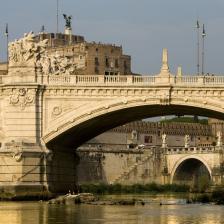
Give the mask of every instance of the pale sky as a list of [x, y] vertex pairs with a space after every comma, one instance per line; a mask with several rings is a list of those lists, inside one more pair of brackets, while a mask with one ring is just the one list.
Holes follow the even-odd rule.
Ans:
[[[161, 61], [162, 48], [168, 48], [170, 68], [172, 72], [176, 72], [177, 65], [182, 65], [184, 74], [189, 74], [196, 73], [196, 31], [195, 26], [197, 18], [205, 25], [207, 35], [205, 41], [205, 72], [224, 74], [224, 46], [223, 42], [224, 38], [224, 0], [110, 0], [59, 0], [60, 6], [60, 31], [63, 32], [64, 28], [64, 23], [62, 14], [65, 13], [73, 16], [73, 30], [75, 34], [84, 35], [87, 41], [99, 41], [105, 43], [114, 43], [123, 46], [124, 53], [132, 56], [132, 71], [144, 74], [155, 74], [159, 72]], [[6, 41], [4, 36], [5, 28], [5, 23], [9, 23], [9, 29], [10, 41], [20, 37], [26, 32], [33, 31], [38, 33], [44, 24], [47, 32], [56, 32], [56, 0], [1, 0], [0, 9], [0, 59], [5, 61]]]

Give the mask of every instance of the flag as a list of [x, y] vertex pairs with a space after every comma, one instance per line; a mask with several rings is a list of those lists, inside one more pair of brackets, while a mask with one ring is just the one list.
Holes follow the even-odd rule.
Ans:
[[5, 32], [5, 36], [8, 36], [8, 24], [7, 22]]

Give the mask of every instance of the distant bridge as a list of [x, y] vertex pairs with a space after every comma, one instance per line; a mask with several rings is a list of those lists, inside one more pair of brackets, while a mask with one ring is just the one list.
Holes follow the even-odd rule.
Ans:
[[[116, 146], [103, 145], [99, 147], [95, 144], [86, 144], [76, 149], [81, 159], [79, 171], [80, 169], [84, 169], [83, 173], [87, 172], [87, 169], [94, 170], [94, 164], [97, 163], [101, 170], [100, 172], [104, 174], [104, 178], [100, 180], [109, 183], [134, 184], [139, 183], [146, 184], [144, 183], [156, 182], [160, 184], [186, 184], [191, 186], [195, 186], [201, 182], [207, 182], [207, 184], [216, 185], [222, 185], [224, 176], [223, 147], [212, 146], [206, 147], [168, 147], [162, 148], [159, 146], [146, 146], [143, 148], [128, 149], [128, 147], [120, 144], [120, 149]], [[133, 158], [138, 158], [137, 163], [135, 159], [127, 165], [125, 165], [130, 153]], [[86, 168], [83, 164], [88, 155], [91, 157], [91, 161]], [[111, 160], [115, 168], [116, 166], [117, 173], [112, 172], [113, 168], [107, 163]], [[114, 154], [118, 155], [117, 161], [113, 158]], [[81, 175], [79, 182], [83, 180]], [[96, 180], [89, 179], [95, 183]], [[96, 160], [94, 160], [94, 155], [96, 156]], [[122, 159], [118, 158], [122, 155]]]

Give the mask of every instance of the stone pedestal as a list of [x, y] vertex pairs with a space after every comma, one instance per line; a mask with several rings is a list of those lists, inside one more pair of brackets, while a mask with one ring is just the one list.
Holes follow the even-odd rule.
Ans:
[[37, 78], [35, 68], [35, 66], [25, 66], [27, 67], [19, 66], [10, 66], [8, 75], [3, 77], [3, 82], [7, 84], [15, 84], [24, 83], [22, 84], [29, 83], [35, 83], [37, 82]]
[[11, 194], [17, 196], [21, 196], [25, 195], [30, 196], [36, 196], [48, 191], [48, 183], [46, 169], [48, 165], [48, 161], [51, 154], [51, 152], [37, 145], [30, 143], [20, 142], [16, 142], [12, 141], [12, 142], [5, 143], [2, 147], [0, 154], [0, 190], [2, 193], [0, 196], [4, 197], [5, 194]]
[[168, 62], [168, 53], [167, 49], [163, 49], [162, 60], [162, 65], [161, 70], [157, 77], [156, 78], [155, 82], [158, 84], [173, 84], [175, 80], [173, 75], [170, 72]]

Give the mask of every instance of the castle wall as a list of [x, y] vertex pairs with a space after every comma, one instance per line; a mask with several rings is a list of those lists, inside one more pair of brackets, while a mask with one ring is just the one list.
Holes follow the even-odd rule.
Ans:
[[155, 182], [162, 183], [161, 168], [161, 157], [155, 158], [155, 154], [151, 155], [149, 150], [125, 150], [104, 151], [84, 150], [79, 149], [78, 153], [79, 159], [79, 163], [77, 167], [77, 184], [88, 183], [104, 183], [109, 184], [113, 183], [132, 184], [140, 183], [143, 184]]

